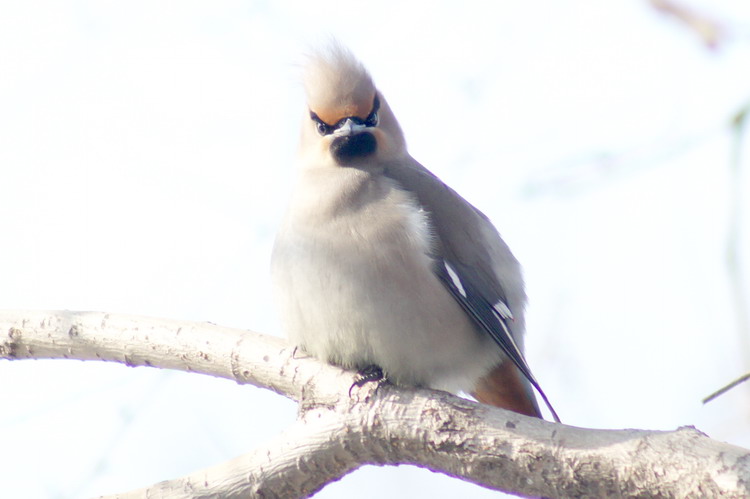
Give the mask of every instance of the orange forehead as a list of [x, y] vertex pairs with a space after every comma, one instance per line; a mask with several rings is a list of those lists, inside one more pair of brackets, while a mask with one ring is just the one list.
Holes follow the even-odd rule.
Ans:
[[321, 120], [330, 125], [334, 125], [342, 119], [348, 117], [357, 117], [364, 120], [371, 113], [373, 106], [374, 96], [368, 100], [361, 100], [356, 103], [348, 103], [326, 106], [316, 109], [312, 109]]

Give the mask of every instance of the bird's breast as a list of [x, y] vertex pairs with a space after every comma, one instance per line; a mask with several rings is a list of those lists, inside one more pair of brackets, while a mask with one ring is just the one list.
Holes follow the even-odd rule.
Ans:
[[[355, 174], [348, 182], [326, 178], [314, 178], [315, 192], [307, 185], [304, 191], [322, 194], [306, 199], [295, 196], [299, 203], [292, 206], [274, 249], [273, 272], [285, 327], [291, 339], [316, 357], [346, 367], [361, 367], [377, 363], [396, 383], [459, 389], [485, 373], [500, 358], [433, 273], [435, 236], [431, 228], [429, 214], [420, 207], [413, 195], [385, 176]], [[451, 386], [460, 377], [460, 386]]]

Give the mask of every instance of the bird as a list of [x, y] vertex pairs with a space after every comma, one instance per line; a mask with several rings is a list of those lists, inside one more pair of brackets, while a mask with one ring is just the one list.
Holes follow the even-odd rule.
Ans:
[[533, 389], [541, 396], [556, 422], [561, 421], [523, 358], [526, 296], [520, 265], [490, 219], [409, 155], [402, 129], [388, 103], [364, 66], [344, 44], [334, 41], [310, 54], [302, 76], [306, 100], [297, 159], [297, 179], [275, 239], [271, 260], [271, 272], [281, 324], [291, 342], [307, 354], [334, 365], [360, 372], [359, 382], [383, 378], [396, 385], [469, 393], [478, 401], [529, 416], [542, 417]]

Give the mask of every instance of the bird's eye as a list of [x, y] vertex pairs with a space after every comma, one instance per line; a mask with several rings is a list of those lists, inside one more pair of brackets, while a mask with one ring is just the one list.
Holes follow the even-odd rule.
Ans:
[[310, 118], [315, 122], [316, 128], [319, 134], [323, 136], [331, 134], [334, 128], [327, 124], [317, 116], [317, 114], [310, 110]]
[[379, 121], [378, 113], [380, 106], [380, 100], [377, 94], [376, 94], [373, 101], [373, 105], [371, 113], [367, 117], [364, 123], [366, 127], [374, 127], [378, 125]]
[[365, 121], [365, 126], [370, 127], [374, 127], [378, 125], [378, 113], [376, 112], [372, 112], [367, 118]]

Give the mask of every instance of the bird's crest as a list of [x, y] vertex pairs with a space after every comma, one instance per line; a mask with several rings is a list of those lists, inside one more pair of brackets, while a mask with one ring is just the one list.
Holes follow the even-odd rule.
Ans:
[[310, 110], [326, 123], [331, 125], [336, 123], [343, 118], [353, 116], [365, 119], [372, 110], [376, 91], [370, 75], [364, 67], [353, 55], [350, 51], [337, 42], [332, 42], [326, 48], [314, 52], [310, 57], [306, 66], [304, 76], [304, 84]]

